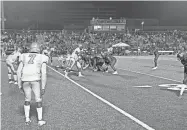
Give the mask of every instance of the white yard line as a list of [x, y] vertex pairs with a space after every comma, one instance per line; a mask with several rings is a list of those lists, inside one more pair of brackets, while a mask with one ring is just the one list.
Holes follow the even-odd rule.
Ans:
[[[113, 108], [125, 116], [136, 122], [138, 124], [145, 128], [145, 129], [150, 130], [155, 130], [155, 129], [149, 126], [138, 119], [134, 117], [128, 113], [116, 106], [111, 103], [105, 99], [101, 97], [89, 90], [83, 86], [79, 84], [73, 80], [68, 77], [66, 77], [67, 79], [81, 88], [85, 91], [87, 92], [101, 101]], [[62, 76], [65, 77], [63, 74], [49, 66], [48, 66], [49, 68]]]
[[126, 69], [120, 68], [116, 68], [118, 69], [131, 72], [143, 75], [145, 75], [157, 78], [162, 79], [163, 79], [176, 82], [179, 83], [183, 84], [181, 83], [183, 82], [176, 80], [167, 78], [159, 76], [149, 74], [136, 71], [134, 71]]

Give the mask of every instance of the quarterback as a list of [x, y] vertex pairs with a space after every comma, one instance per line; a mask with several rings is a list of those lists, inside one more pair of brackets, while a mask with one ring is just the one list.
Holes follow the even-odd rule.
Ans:
[[42, 96], [45, 92], [46, 83], [47, 77], [46, 71], [47, 71], [46, 67], [49, 59], [46, 55], [40, 54], [40, 46], [37, 44], [39, 43], [32, 43], [30, 47], [30, 49], [29, 53], [25, 53], [20, 56], [19, 61], [20, 63], [17, 71], [18, 81], [18, 87], [24, 91], [25, 99], [24, 107], [25, 117], [25, 121], [26, 125], [29, 125], [31, 121], [29, 116], [30, 114], [30, 110], [31, 94], [33, 90], [35, 96], [35, 100], [37, 104], [37, 109], [36, 107], [38, 118], [38, 125], [41, 126], [47, 123], [43, 120], [42, 111]]
[[[74, 62], [71, 64], [70, 71], [75, 64], [79, 72], [79, 77], [83, 77], [82, 73], [81, 72], [82, 67], [79, 61], [80, 59], [80, 55], [82, 48], [83, 48], [81, 44], [79, 44], [79, 45], [73, 52], [71, 56], [71, 60]], [[65, 71], [65, 75], [66, 77], [68, 73], [66, 72], [68, 71]]]

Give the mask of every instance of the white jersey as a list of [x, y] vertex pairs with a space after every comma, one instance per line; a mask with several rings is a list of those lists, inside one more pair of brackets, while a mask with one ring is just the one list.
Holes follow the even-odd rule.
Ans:
[[42, 54], [49, 56], [50, 56], [50, 52], [47, 50], [43, 50]]
[[6, 61], [10, 63], [14, 63], [17, 59], [19, 56], [20, 58], [21, 53], [17, 51], [15, 51], [7, 57]]
[[24, 81], [36, 81], [41, 79], [41, 71], [42, 67], [41, 69], [43, 63], [48, 63], [49, 58], [45, 55], [36, 53], [25, 53], [20, 56], [19, 61], [23, 63], [23, 66], [21, 80]]
[[55, 51], [55, 49], [53, 48], [49, 49], [52, 51]]
[[66, 60], [70, 60], [72, 58], [70, 54], [67, 54]]
[[111, 47], [106, 50], [110, 53], [114, 52], [113, 51], [113, 48]]
[[75, 49], [72, 54], [71, 57], [75, 59], [76, 60], [80, 59], [79, 58], [78, 53], [79, 55], [81, 51], [79, 47]]

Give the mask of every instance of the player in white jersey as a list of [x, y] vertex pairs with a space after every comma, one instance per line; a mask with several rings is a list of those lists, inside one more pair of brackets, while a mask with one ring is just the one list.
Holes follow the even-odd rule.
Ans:
[[[79, 45], [73, 52], [71, 56], [71, 60], [74, 62], [71, 64], [70, 71], [75, 64], [79, 72], [78, 76], [80, 77], [84, 77], [83, 76], [81, 72], [81, 68], [82, 69], [81, 65], [79, 61], [80, 57], [80, 54], [83, 48], [83, 47], [80, 43]], [[68, 73], [66, 72], [68, 71], [65, 71], [65, 75], [66, 77]]]
[[47, 48], [43, 50], [42, 53], [43, 54], [49, 57], [49, 49]]
[[52, 61], [51, 52], [49, 48], [48, 47], [42, 51], [42, 55], [43, 54], [49, 57], [51, 65], [52, 65]]
[[[16, 68], [15, 67], [17, 62], [18, 64], [19, 55], [20, 57], [22, 49], [21, 48], [17, 48], [16, 50], [7, 57], [6, 62], [8, 70], [8, 75], [9, 83], [12, 83], [17, 84], [17, 79]], [[13, 80], [12, 78], [13, 75]]]
[[36, 107], [38, 118], [38, 125], [41, 126], [47, 123], [43, 120], [42, 111], [42, 96], [45, 92], [46, 82], [47, 78], [47, 74], [46, 73], [47, 69], [46, 67], [49, 59], [46, 55], [40, 54], [40, 45], [39, 47], [38, 43], [32, 43], [30, 49], [29, 53], [25, 53], [20, 56], [19, 61], [20, 63], [17, 71], [18, 79], [18, 84], [19, 88], [23, 90], [25, 95], [25, 101], [24, 108], [26, 121], [25, 121], [27, 125], [29, 125], [31, 121], [29, 116], [30, 114], [30, 110], [31, 94], [33, 90], [35, 96], [35, 100], [37, 104], [37, 109]]
[[112, 54], [113, 52], [113, 48], [111, 47], [109, 48], [107, 48], [107, 50], [108, 54]]

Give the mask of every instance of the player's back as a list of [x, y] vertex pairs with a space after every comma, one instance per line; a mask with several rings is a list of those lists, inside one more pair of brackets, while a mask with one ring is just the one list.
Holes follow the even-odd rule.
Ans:
[[48, 63], [48, 57], [46, 55], [35, 53], [25, 53], [21, 55], [20, 58], [20, 62], [22, 62], [24, 67], [23, 66], [22, 75], [22, 81], [33, 81], [40, 80], [41, 76], [41, 68], [43, 63]]

